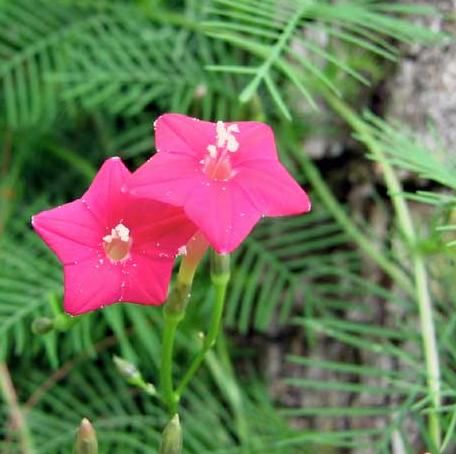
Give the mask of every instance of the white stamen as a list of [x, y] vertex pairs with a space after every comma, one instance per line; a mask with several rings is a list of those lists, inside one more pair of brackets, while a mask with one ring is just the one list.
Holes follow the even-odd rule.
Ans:
[[215, 145], [208, 145], [207, 150], [211, 158], [216, 159], [217, 155], [217, 149]]
[[226, 147], [230, 152], [236, 152], [239, 148], [239, 143], [233, 133], [239, 133], [239, 126], [236, 124], [232, 124], [226, 127], [222, 121], [218, 121], [216, 125], [216, 131], [217, 147], [220, 148]]
[[114, 239], [119, 239], [124, 242], [129, 242], [130, 238], [130, 231], [126, 226], [121, 223], [111, 230], [111, 234], [103, 237], [103, 241], [107, 243], [111, 243]]
[[240, 133], [238, 124], [232, 124], [228, 126], [227, 131], [230, 133], [234, 133], [232, 132]]
[[223, 147], [226, 140], [227, 132], [225, 128], [224, 123], [221, 121], [217, 121], [216, 125], [216, 129], [217, 147], [221, 148], [222, 147]]
[[235, 137], [232, 135], [231, 134], [228, 138], [227, 143], [227, 145], [226, 145], [229, 152], [235, 152], [238, 150], [239, 146], [239, 144]]

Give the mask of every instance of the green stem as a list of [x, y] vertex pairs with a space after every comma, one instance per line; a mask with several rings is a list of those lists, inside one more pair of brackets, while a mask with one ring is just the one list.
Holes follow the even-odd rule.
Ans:
[[441, 445], [441, 430], [438, 410], [441, 405], [440, 372], [439, 359], [433, 316], [433, 309], [424, 257], [416, 247], [418, 240], [410, 210], [402, 194], [402, 186], [389, 162], [386, 158], [382, 149], [378, 144], [363, 121], [341, 100], [327, 93], [326, 98], [331, 105], [352, 127], [359, 135], [361, 141], [365, 143], [374, 156], [382, 165], [386, 184], [403, 234], [412, 252], [412, 260], [414, 272], [415, 292], [419, 313], [422, 337], [424, 355], [426, 366], [427, 384], [434, 411], [429, 413], [429, 430], [432, 441], [438, 450]]
[[217, 281], [219, 282], [213, 280], [213, 284], [215, 289], [215, 299], [214, 310], [212, 316], [211, 324], [203, 345], [204, 349], [208, 350], [214, 346], [219, 333], [223, 312], [228, 281], [228, 278], [224, 281]]
[[165, 316], [165, 321], [163, 333], [161, 360], [160, 375], [161, 395], [171, 415], [176, 413], [178, 400], [174, 392], [172, 366], [174, 346], [175, 336], [180, 319], [176, 317], [169, 317]]
[[[6, 406], [9, 410], [10, 416], [10, 420], [14, 429], [17, 430], [19, 439], [20, 449], [22, 454], [32, 454], [34, 451], [30, 434], [26, 419], [18, 403], [15, 389], [6, 362], [0, 362], [0, 389], [4, 397]], [[7, 435], [7, 442], [9, 435]]]
[[185, 311], [189, 300], [191, 287], [195, 271], [199, 261], [193, 261], [191, 257], [185, 256], [182, 261], [176, 282], [169, 296], [164, 308], [164, 324], [162, 342], [161, 362], [160, 371], [160, 394], [169, 411], [170, 415], [175, 415], [179, 399], [174, 390], [172, 369], [175, 339], [177, 328], [179, 324], [183, 319], [185, 315]]
[[202, 234], [196, 233], [187, 244], [187, 254], [183, 257], [175, 284], [164, 307], [164, 322], [160, 374], [160, 396], [167, 406], [171, 416], [176, 413], [179, 400], [179, 395], [174, 391], [172, 367], [176, 331], [179, 324], [185, 316], [186, 307], [190, 298], [190, 293], [195, 273], [198, 266], [207, 250], [208, 245], [206, 240]]
[[430, 293], [428, 276], [423, 257], [417, 252], [414, 257], [414, 271], [417, 288], [418, 303], [424, 355], [426, 364], [427, 382], [432, 401], [434, 411], [429, 413], [429, 429], [433, 442], [438, 449], [441, 445], [441, 431], [439, 415], [439, 410], [441, 403], [440, 369], [439, 358], [433, 315], [433, 307]]
[[179, 398], [203, 362], [208, 351], [215, 345], [220, 329], [222, 319], [227, 287], [230, 278], [229, 265], [229, 255], [220, 256], [214, 253], [211, 274], [211, 278], [215, 292], [215, 299], [211, 321], [208, 333], [204, 339], [202, 348], [193, 359], [189, 368], [180, 382], [177, 388], [176, 393]]

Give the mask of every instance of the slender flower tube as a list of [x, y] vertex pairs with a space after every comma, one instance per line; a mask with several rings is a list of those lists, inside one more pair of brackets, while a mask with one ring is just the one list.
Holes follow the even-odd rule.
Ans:
[[178, 277], [178, 281], [184, 284], [191, 286], [197, 268], [208, 248], [208, 243], [204, 236], [198, 231], [190, 240], [185, 247], [180, 250], [183, 256], [183, 257]]
[[186, 217], [183, 210], [161, 202], [133, 197], [122, 189], [131, 175], [119, 158], [111, 158], [105, 162], [87, 191], [81, 198], [56, 208], [38, 214], [31, 219], [33, 227], [58, 258], [64, 267], [64, 310], [74, 316], [118, 302], [127, 302], [157, 305], [163, 303], [166, 298], [174, 260], [180, 247], [188, 242], [197, 229]]
[[128, 185], [131, 194], [157, 200], [184, 208], [186, 214], [197, 226], [217, 253], [228, 253], [238, 247], [262, 216], [280, 216], [309, 212], [311, 205], [308, 196], [282, 165], [278, 159], [273, 133], [270, 127], [260, 122], [212, 123], [178, 114], [164, 114], [155, 122], [157, 153], [134, 173]]

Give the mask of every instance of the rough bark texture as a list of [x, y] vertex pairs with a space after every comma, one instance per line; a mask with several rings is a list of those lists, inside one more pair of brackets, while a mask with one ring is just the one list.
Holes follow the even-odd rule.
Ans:
[[[387, 116], [395, 118], [409, 126], [413, 131], [418, 133], [423, 142], [432, 149], [446, 148], [448, 158], [454, 151], [456, 136], [456, 45], [453, 39], [445, 39], [440, 45], [427, 47], [417, 45], [411, 46], [405, 49], [404, 57], [400, 63], [396, 74], [388, 84], [388, 91], [390, 96], [387, 108]], [[454, 35], [456, 28], [455, 20], [450, 17], [456, 13], [456, 0], [422, 0], [414, 3], [427, 4], [438, 8], [441, 14], [437, 16], [418, 19], [435, 31]]]

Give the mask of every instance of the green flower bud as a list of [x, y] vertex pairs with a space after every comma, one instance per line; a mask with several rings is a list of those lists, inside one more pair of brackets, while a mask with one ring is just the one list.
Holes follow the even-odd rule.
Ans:
[[125, 378], [128, 382], [132, 382], [136, 383], [138, 380], [142, 380], [141, 374], [134, 364], [131, 363], [120, 357], [114, 355], [113, 360], [117, 369], [123, 378]]
[[114, 355], [113, 358], [116, 367], [120, 374], [128, 383], [141, 389], [151, 396], [155, 397], [157, 395], [157, 391], [155, 387], [152, 383], [147, 383], [143, 378], [140, 372], [135, 365], [129, 362], [124, 359]]
[[85, 417], [81, 422], [77, 435], [74, 450], [74, 454], [98, 454], [98, 444], [95, 431], [89, 420]]
[[54, 328], [54, 324], [53, 320], [47, 317], [42, 317], [35, 319], [32, 323], [31, 329], [34, 334], [40, 335], [45, 334], [53, 330]]
[[159, 452], [159, 454], [181, 454], [182, 450], [182, 430], [180, 422], [179, 415], [176, 413], [166, 426], [163, 432]]

